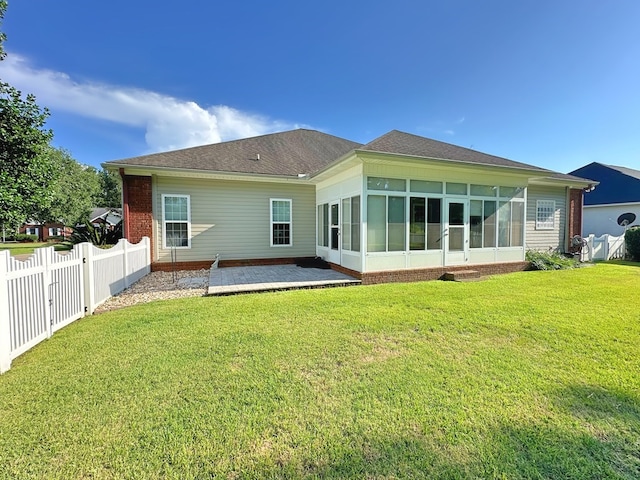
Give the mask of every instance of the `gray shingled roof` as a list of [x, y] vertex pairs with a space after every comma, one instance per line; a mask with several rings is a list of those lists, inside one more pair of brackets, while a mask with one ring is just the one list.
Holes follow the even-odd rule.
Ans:
[[534, 170], [551, 173], [551, 171], [531, 165], [483, 153], [470, 149], [399, 131], [394, 130], [365, 145], [359, 150], [407, 155], [436, 159], [441, 159], [480, 164]]
[[293, 176], [300, 174], [312, 175], [353, 150], [387, 153], [486, 165], [539, 171], [541, 175], [562, 180], [587, 181], [581, 178], [556, 172], [531, 165], [483, 153], [470, 149], [394, 130], [364, 145], [314, 130], [299, 129], [288, 131], [214, 144], [106, 162], [105, 165], [112, 167], [127, 166], [169, 168], [264, 175]]
[[[299, 129], [295, 130], [214, 144], [106, 162], [110, 166], [138, 166], [172, 168], [268, 175], [296, 176], [300, 174], [312, 174], [338, 158], [361, 146], [361, 144], [313, 130]], [[258, 154], [260, 159], [256, 160]]]

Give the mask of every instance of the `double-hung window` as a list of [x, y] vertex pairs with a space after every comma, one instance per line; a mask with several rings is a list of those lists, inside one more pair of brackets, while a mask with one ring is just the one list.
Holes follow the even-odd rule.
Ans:
[[537, 200], [536, 205], [536, 230], [550, 230], [554, 229], [555, 209], [555, 201], [551, 200]]
[[292, 246], [292, 201], [289, 199], [270, 199], [270, 217], [271, 239], [271, 246]]
[[163, 222], [163, 248], [191, 248], [190, 195], [174, 195], [162, 194]]

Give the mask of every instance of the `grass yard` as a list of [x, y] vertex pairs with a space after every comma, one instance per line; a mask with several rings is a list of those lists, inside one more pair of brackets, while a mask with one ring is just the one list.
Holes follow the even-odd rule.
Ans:
[[27, 242], [25, 243], [0, 243], [0, 250], [8, 250], [12, 256], [26, 254], [32, 254], [35, 249], [43, 247], [54, 246], [55, 251], [62, 251], [71, 250], [73, 246], [68, 243], [60, 243], [38, 242]]
[[159, 302], [98, 315], [78, 321], [14, 361], [12, 369], [0, 377], [0, 478], [176, 478], [469, 478], [640, 479], [640, 264], [598, 266], [569, 271], [515, 273], [473, 283], [432, 282], [297, 291]]

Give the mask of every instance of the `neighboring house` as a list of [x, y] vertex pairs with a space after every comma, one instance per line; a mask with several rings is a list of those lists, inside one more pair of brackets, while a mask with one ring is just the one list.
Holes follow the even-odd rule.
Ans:
[[116, 208], [102, 207], [98, 207], [93, 209], [89, 217], [91, 224], [96, 227], [101, 225], [106, 224], [108, 228], [112, 229], [119, 224], [122, 220], [122, 209]]
[[617, 220], [622, 214], [631, 212], [635, 214], [637, 220], [628, 226], [640, 225], [640, 171], [624, 167], [609, 165], [593, 162], [574, 171], [570, 174], [595, 180], [600, 183], [595, 189], [585, 194], [583, 216], [583, 237], [592, 234], [598, 236], [609, 234], [617, 236], [624, 234], [624, 227], [617, 224]]
[[72, 230], [60, 223], [48, 223], [42, 224], [32, 220], [29, 220], [19, 228], [18, 233], [22, 234], [35, 235], [38, 237], [38, 241], [43, 242], [47, 241], [52, 237], [61, 237], [64, 235], [69, 236]]
[[103, 167], [120, 172], [123, 182], [124, 236], [135, 243], [143, 236], [151, 237], [153, 269], [171, 269], [172, 249], [181, 268], [208, 268], [218, 254], [221, 266], [292, 262], [297, 257], [322, 257], [336, 268], [356, 275], [366, 282], [439, 278], [445, 270], [473, 269], [486, 273], [525, 269], [525, 249], [568, 251], [571, 237], [580, 233], [583, 190], [591, 185], [590, 181], [394, 130], [364, 145], [316, 131], [301, 129], [280, 133], [108, 162]]

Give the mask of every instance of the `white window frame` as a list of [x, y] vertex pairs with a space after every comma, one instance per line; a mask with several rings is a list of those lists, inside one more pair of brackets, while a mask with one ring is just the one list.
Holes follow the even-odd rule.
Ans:
[[[191, 249], [191, 218], [190, 195], [180, 194], [162, 194], [162, 245], [164, 249], [172, 248], [179, 249]], [[167, 230], [166, 225], [168, 223], [185, 223], [185, 221], [166, 220], [165, 211], [165, 198], [186, 198], [187, 202], [187, 246], [168, 246], [166, 234]]]
[[[269, 229], [270, 246], [278, 248], [283, 247], [293, 247], [293, 220], [292, 199], [276, 198], [270, 198], [269, 205], [269, 214], [270, 218]], [[274, 222], [273, 214], [273, 210], [274, 202], [288, 202], [289, 206], [289, 222], [281, 221]], [[276, 224], [289, 225], [289, 244], [274, 244], [273, 226]]]
[[[536, 200], [536, 230], [554, 230], [555, 226], [555, 200]], [[541, 217], [544, 215], [548, 220], [541, 221]], [[549, 209], [550, 211], [550, 221], [549, 218]]]

